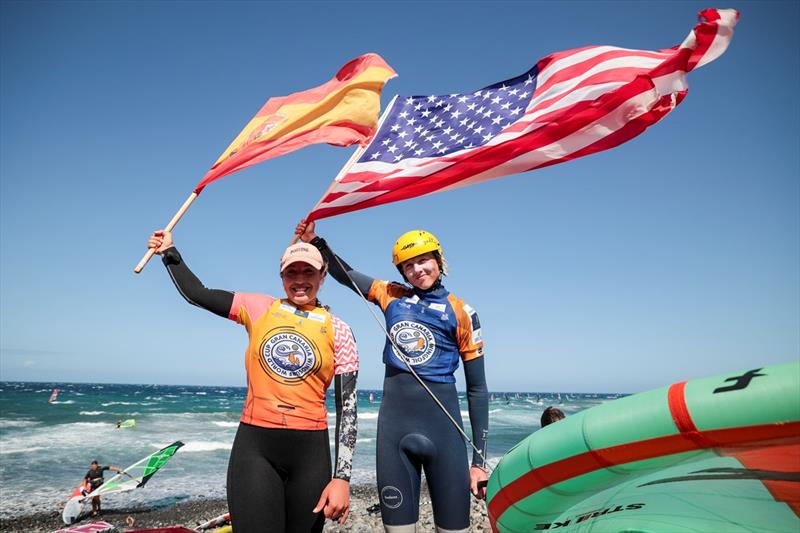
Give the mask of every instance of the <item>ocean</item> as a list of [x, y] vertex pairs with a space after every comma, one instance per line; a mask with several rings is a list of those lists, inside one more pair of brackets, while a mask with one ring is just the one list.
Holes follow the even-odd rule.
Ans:
[[[151, 506], [192, 499], [224, 497], [227, 462], [246, 392], [244, 387], [36, 383], [0, 382], [0, 517], [7, 518], [43, 511], [60, 510], [70, 493], [79, 483], [93, 460], [123, 468], [177, 439], [185, 443], [169, 463], [140, 490], [107, 497], [105, 506]], [[532, 392], [495, 392], [490, 395], [490, 435], [488, 458], [492, 466], [512, 447], [539, 428], [540, 415], [546, 406], [553, 404], [569, 415], [620, 396], [615, 394], [540, 393]], [[358, 403], [359, 431], [352, 480], [352, 484], [374, 484], [376, 427], [382, 391], [360, 390]], [[327, 402], [332, 448], [335, 428], [334, 400], [330, 395]], [[469, 436], [466, 394], [460, 393], [462, 415]], [[135, 428], [116, 429], [116, 421], [135, 418]], [[54, 387], [60, 390], [55, 402], [48, 402]]]

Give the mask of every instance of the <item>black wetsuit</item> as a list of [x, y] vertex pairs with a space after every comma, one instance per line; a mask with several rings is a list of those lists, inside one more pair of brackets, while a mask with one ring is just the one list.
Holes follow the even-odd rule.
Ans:
[[[324, 524], [324, 514], [312, 512], [323, 490], [331, 478], [328, 430], [302, 430], [266, 427], [240, 422], [231, 452], [227, 476], [227, 494], [234, 532], [243, 533], [321, 531]], [[352, 467], [352, 457], [356, 439], [356, 371], [334, 375], [336, 410], [336, 466], [334, 477], [349, 481]], [[178, 290], [188, 302], [228, 319], [236, 295], [230, 291], [206, 288], [185, 264], [175, 247], [164, 251], [163, 261]]]
[[109, 470], [111, 466], [105, 466], [99, 467], [99, 465], [97, 469], [89, 469], [85, 477], [85, 479], [89, 482], [90, 488], [90, 492], [95, 490], [101, 486], [104, 482], [103, 472]]
[[[430, 493], [436, 526], [448, 530], [463, 530], [469, 527], [470, 487], [467, 453], [463, 438], [446, 416], [393, 352], [392, 344], [388, 343], [384, 351], [385, 375], [378, 423], [376, 468], [382, 518], [385, 525], [409, 525], [418, 522], [421, 471], [424, 470]], [[351, 283], [351, 277], [360, 291], [384, 311], [389, 331], [406, 348], [402, 340], [405, 333], [409, 349], [406, 354], [417, 372], [459, 425], [463, 427], [453, 373], [466, 348], [472, 350], [464, 362], [473, 443], [485, 453], [488, 436], [488, 399], [479, 322], [474, 310], [450, 294], [438, 283], [426, 291], [376, 280], [354, 270], [334, 254], [321, 237], [312, 241], [328, 262], [331, 276], [358, 293]], [[454, 327], [452, 314], [466, 312], [468, 316], [468, 327]], [[473, 452], [472, 464], [484, 468], [484, 464], [479, 454]]]

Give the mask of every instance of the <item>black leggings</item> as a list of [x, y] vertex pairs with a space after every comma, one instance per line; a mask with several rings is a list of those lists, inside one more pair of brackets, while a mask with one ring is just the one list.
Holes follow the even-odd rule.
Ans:
[[266, 428], [240, 423], [230, 455], [227, 478], [227, 498], [234, 531], [239, 533], [290, 532], [322, 532], [324, 521], [324, 514], [312, 512], [322, 492], [331, 478], [331, 464], [327, 429], [314, 431]]
[[[389, 525], [404, 525], [416, 523], [419, 517], [420, 476], [423, 469], [427, 480], [436, 526], [443, 529], [460, 530], [469, 528], [470, 488], [467, 453], [464, 440], [445, 415], [411, 374], [386, 367], [383, 394], [378, 420], [376, 468], [383, 524]], [[455, 420], [462, 425], [458, 399], [454, 383], [442, 383], [426, 382]]]

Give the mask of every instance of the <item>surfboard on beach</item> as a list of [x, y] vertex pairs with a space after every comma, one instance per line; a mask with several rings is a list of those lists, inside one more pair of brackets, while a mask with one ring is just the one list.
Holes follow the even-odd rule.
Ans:
[[565, 418], [530, 435], [505, 455], [491, 475], [487, 489], [487, 508], [493, 531], [507, 533], [557, 530], [561, 532], [624, 531], [677, 533], [702, 531], [751, 532], [800, 531], [800, 360], [787, 364], [754, 369], [685, 382], [608, 402]]

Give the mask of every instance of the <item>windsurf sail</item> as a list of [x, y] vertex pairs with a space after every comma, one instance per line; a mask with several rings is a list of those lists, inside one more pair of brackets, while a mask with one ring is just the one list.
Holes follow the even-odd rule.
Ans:
[[126, 420], [117, 422], [117, 427], [118, 429], [131, 428], [135, 427], [136, 421], [135, 423], [135, 419], [128, 419]]
[[71, 498], [66, 503], [62, 513], [62, 518], [65, 524], [72, 524], [80, 516], [84, 504], [93, 497], [129, 491], [144, 486], [149, 480], [184, 444], [177, 441], [149, 455], [126, 468], [121, 472], [111, 478], [98, 488], [90, 493], [86, 493], [82, 490], [83, 484], [74, 491]]
[[132, 490], [136, 488], [143, 487], [156, 472], [167, 463], [172, 456], [176, 453], [178, 449], [184, 445], [181, 441], [177, 441], [169, 445], [127, 467], [120, 473], [111, 478], [98, 488], [87, 495], [84, 499], [96, 496], [100, 496]]
[[54, 402], [58, 396], [59, 390], [58, 388], [54, 388], [48, 401], [50, 403]]

